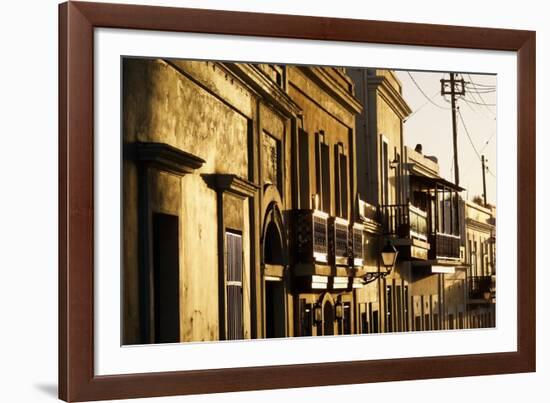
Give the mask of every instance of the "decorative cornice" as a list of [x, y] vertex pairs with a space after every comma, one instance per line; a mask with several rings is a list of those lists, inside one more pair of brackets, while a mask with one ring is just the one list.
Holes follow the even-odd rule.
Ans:
[[302, 112], [301, 108], [293, 101], [285, 91], [273, 82], [254, 65], [245, 63], [223, 63], [224, 67], [230, 71], [249, 87], [254, 91], [263, 96], [281, 112], [288, 117], [294, 117], [300, 115]]
[[346, 91], [338, 84], [335, 81], [322, 67], [299, 66], [298, 68], [309, 78], [317, 84], [321, 88], [332, 96], [349, 111], [353, 113], [361, 113], [363, 107], [360, 101], [352, 94]]
[[402, 96], [390, 83], [388, 79], [384, 76], [374, 75], [376, 76], [368, 76], [367, 81], [367, 88], [376, 90], [381, 96], [396, 113], [402, 121], [413, 112], [412, 111], [409, 106]]
[[439, 178], [439, 173], [432, 170], [426, 167], [426, 166], [415, 161], [411, 161], [413, 162], [408, 162], [404, 164], [408, 169], [409, 172], [413, 175], [423, 176], [426, 177], [434, 179]]
[[192, 173], [206, 162], [201, 158], [181, 150], [165, 143], [145, 142], [138, 142], [126, 146], [127, 149], [134, 154], [135, 160], [141, 163], [147, 163], [169, 172], [181, 175]]
[[474, 229], [472, 230], [482, 231], [490, 234], [496, 227], [492, 224], [486, 222], [482, 222], [472, 218], [466, 216], [465, 221], [466, 225], [466, 229]]
[[204, 174], [203, 177], [208, 186], [217, 191], [224, 192], [228, 192], [237, 196], [243, 199], [251, 197], [255, 194], [260, 187], [249, 181], [241, 178], [233, 174]]

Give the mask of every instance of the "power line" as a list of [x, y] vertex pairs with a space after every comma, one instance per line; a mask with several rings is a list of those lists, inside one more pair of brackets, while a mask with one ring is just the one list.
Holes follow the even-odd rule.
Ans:
[[488, 145], [490, 141], [496, 134], [496, 129], [486, 141], [484, 145], [481, 149], [480, 152], [483, 152]]
[[[496, 176], [490, 169], [487, 165], [487, 160], [484, 160], [484, 157], [481, 156], [481, 153], [483, 151], [489, 142], [494, 136], [496, 133], [496, 131], [489, 137], [481, 151], [481, 152], [479, 152], [478, 151], [474, 144], [469, 132], [466, 126], [462, 115], [460, 111], [460, 109], [458, 109], [458, 114], [460, 118], [463, 127], [466, 133], [470, 143], [479, 160], [482, 164], [483, 170], [484, 168], [488, 172], [496, 179]], [[470, 164], [465, 171], [469, 172], [469, 168], [472, 166]]]
[[[481, 104], [485, 106], [485, 107], [489, 112], [493, 113], [489, 108], [489, 106], [485, 100], [482, 96], [478, 91], [478, 90], [474, 88], [474, 93], [476, 93], [478, 97], [481, 102]], [[468, 74], [468, 78], [469, 78], [472, 83], [473, 81], [473, 80], [470, 74]], [[493, 105], [491, 106], [495, 106], [497, 105]], [[495, 90], [496, 92], [496, 89]]]
[[[464, 101], [473, 104], [480, 105], [491, 106], [495, 107], [497, 105], [495, 104], [480, 103], [472, 100], [470, 100], [463, 98]], [[491, 113], [493, 113], [492, 111]]]
[[[476, 109], [469, 103], [465, 102], [464, 104], [473, 112], [478, 115], [488, 120], [492, 121], [496, 120], [496, 118], [493, 114], [493, 116], [489, 116], [486, 112], [482, 112]], [[466, 96], [468, 96], [468, 94], [470, 93], [466, 92]], [[464, 98], [459, 98], [462, 99]]]
[[472, 100], [476, 102], [473, 98], [472, 94], [466, 91], [465, 93], [465, 97], [461, 97], [460, 99], [465, 100], [464, 104], [471, 110], [475, 113], [484, 118], [491, 121], [495, 121], [496, 120], [496, 116], [493, 111], [487, 110], [489, 111], [484, 110], [487, 108], [480, 109], [482, 108], [474, 108], [472, 103], [466, 101], [470, 101]]
[[433, 98], [437, 95], [439, 95], [439, 89], [435, 94], [418, 108], [414, 111], [405, 119], [404, 118], [404, 122], [407, 122], [413, 116], [422, 109], [428, 104], [431, 103], [428, 101], [433, 100]]
[[477, 150], [477, 149], [474, 144], [469, 132], [466, 126], [463, 118], [459, 108], [457, 108], [460, 119], [471, 145], [479, 159], [481, 162], [481, 155]]
[[[470, 82], [466, 82], [466, 84], [469, 84], [480, 87], [485, 87], [496, 88], [496, 85], [490, 84], [486, 84], [476, 83], [472, 81], [469, 81]], [[468, 78], [471, 80], [472, 80], [472, 78], [470, 74], [468, 74]]]
[[489, 94], [496, 93], [496, 89], [492, 90], [480, 90], [474, 87], [470, 87], [466, 86], [466, 89], [471, 90], [473, 90], [474, 93], [479, 94]]
[[441, 109], [445, 110], [449, 110], [449, 108], [444, 107], [436, 103], [429, 97], [426, 94], [420, 86], [416, 81], [412, 75], [408, 70], [407, 73], [417, 88], [427, 100], [435, 106]]
[[471, 87], [467, 87], [465, 88], [469, 91], [471, 91], [477, 95], [480, 94], [495, 94], [496, 92], [496, 90], [488, 91], [480, 91], [474, 90], [473, 92]]
[[[466, 126], [463, 118], [461, 114], [460, 109], [458, 109], [458, 114], [460, 118], [462, 125], [463, 126], [468, 138], [470, 143], [480, 162], [483, 162], [481, 155], [481, 153], [477, 150], [475, 146], [468, 130]], [[493, 173], [487, 165], [485, 165], [488, 172], [496, 179], [496, 175]], [[496, 132], [487, 140], [486, 145], [487, 145], [490, 140], [496, 133]], [[487, 162], [486, 160], [485, 163]]]
[[484, 91], [489, 91], [496, 90], [497, 87], [493, 85], [489, 86], [481, 86], [477, 84], [475, 84], [471, 82], [465, 82], [465, 85], [468, 87], [475, 88]]

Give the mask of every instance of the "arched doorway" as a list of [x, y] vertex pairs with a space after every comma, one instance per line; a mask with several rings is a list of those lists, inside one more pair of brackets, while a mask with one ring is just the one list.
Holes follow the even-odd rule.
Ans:
[[334, 307], [330, 300], [326, 300], [323, 307], [323, 335], [334, 335]]
[[317, 331], [317, 335], [322, 335], [326, 336], [335, 334], [335, 301], [332, 296], [329, 292], [325, 292], [320, 298], [319, 303], [322, 309], [322, 322], [318, 324]]
[[272, 203], [269, 207], [264, 222], [264, 228], [262, 240], [262, 258], [264, 278], [265, 338], [271, 338], [286, 337], [286, 292], [284, 279], [285, 273], [285, 248], [283, 224], [281, 214], [275, 203]]
[[264, 252], [264, 263], [274, 265], [284, 265], [283, 244], [280, 233], [275, 223], [272, 221], [267, 225], [264, 237], [264, 244], [263, 248]]

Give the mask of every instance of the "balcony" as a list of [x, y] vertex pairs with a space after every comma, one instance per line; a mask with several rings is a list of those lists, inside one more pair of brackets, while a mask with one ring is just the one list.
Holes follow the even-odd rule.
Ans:
[[294, 210], [292, 213], [294, 217], [294, 250], [297, 263], [319, 263], [326, 264], [328, 261], [328, 214], [318, 210]]
[[410, 204], [403, 204], [399, 205], [386, 205], [380, 207], [380, 216], [386, 235], [395, 236], [399, 238], [416, 239], [425, 242], [428, 240], [428, 236], [427, 213], [420, 209]]
[[494, 299], [494, 279], [490, 276], [476, 276], [468, 278], [468, 291], [470, 300], [483, 300], [489, 302]]
[[456, 260], [460, 259], [460, 236], [458, 235], [449, 234], [436, 232], [436, 233], [430, 235], [429, 239], [430, 247], [430, 251], [429, 255], [430, 259], [445, 260]]

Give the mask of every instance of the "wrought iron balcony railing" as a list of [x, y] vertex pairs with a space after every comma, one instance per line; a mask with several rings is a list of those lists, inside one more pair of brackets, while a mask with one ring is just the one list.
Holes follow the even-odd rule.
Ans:
[[397, 236], [401, 238], [415, 238], [426, 242], [428, 238], [428, 232], [427, 213], [410, 204], [392, 205], [385, 205], [380, 207], [380, 219], [387, 235]]
[[458, 235], [449, 234], [436, 232], [435, 234], [431, 234], [429, 238], [430, 248], [429, 255], [431, 259], [460, 259], [460, 236]]
[[468, 278], [468, 294], [470, 299], [479, 300], [484, 300], [489, 301], [493, 298], [494, 292], [494, 285], [493, 280], [491, 276], [474, 276]]

